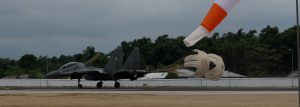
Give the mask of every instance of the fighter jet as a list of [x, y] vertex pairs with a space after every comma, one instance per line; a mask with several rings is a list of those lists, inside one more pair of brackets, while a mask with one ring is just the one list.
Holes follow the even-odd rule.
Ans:
[[139, 48], [135, 47], [130, 54], [127, 59], [125, 63], [123, 63], [123, 55], [124, 55], [123, 51], [121, 47], [117, 47], [114, 51], [111, 52], [110, 58], [108, 62], [105, 66], [104, 68], [99, 68], [88, 65], [95, 60], [95, 59], [100, 56], [97, 55], [89, 60], [87, 63], [75, 62], [71, 62], [64, 65], [60, 68], [58, 70], [54, 71], [51, 72], [46, 75], [46, 78], [51, 79], [66, 77], [70, 77], [72, 79], [77, 79], [78, 81], [78, 88], [83, 88], [82, 84], [80, 84], [80, 80], [84, 77], [86, 80], [99, 81], [96, 87], [98, 88], [102, 88], [103, 82], [105, 80], [111, 80], [115, 81], [114, 87], [119, 89], [120, 85], [121, 84], [117, 81], [120, 79], [130, 79], [131, 81], [135, 80], [140, 77], [142, 77], [147, 73], [144, 69], [144, 68], [141, 64], [140, 59]]

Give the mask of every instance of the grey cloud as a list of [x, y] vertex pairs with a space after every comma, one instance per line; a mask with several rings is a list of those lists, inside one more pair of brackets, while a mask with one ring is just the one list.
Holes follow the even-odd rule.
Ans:
[[236, 31], [240, 28], [243, 28], [247, 30], [255, 29], [259, 30], [268, 25], [277, 26], [282, 29], [285, 29], [294, 25], [295, 25], [296, 16], [295, 15], [295, 0], [283, 0], [285, 1], [279, 0], [242, 0], [239, 5], [235, 8], [233, 10], [224, 22], [224, 23], [220, 25], [216, 31], [221, 32]]
[[[123, 40], [127, 41], [146, 36], [155, 39], [158, 35], [169, 34], [173, 37], [187, 35], [197, 27], [202, 19], [206, 14], [213, 0], [0, 0], [0, 50], [6, 50], [0, 53], [0, 57], [5, 57], [18, 58], [25, 53], [32, 53], [38, 55], [56, 56], [62, 54], [72, 54], [80, 52], [88, 45], [95, 46], [98, 51], [108, 52], [118, 45]], [[242, 0], [240, 4], [232, 11], [226, 19], [215, 31], [223, 33], [229, 31], [236, 32], [239, 28], [252, 29], [259, 29], [267, 25], [276, 25], [283, 29], [294, 25], [294, 0]]]

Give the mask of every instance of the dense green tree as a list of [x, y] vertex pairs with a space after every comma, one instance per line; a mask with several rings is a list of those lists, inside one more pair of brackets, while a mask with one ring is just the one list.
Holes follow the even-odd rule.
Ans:
[[18, 62], [18, 63], [20, 67], [20, 68], [32, 70], [33, 69], [37, 66], [37, 57], [31, 54], [27, 54], [23, 55], [19, 61]]
[[107, 55], [103, 54], [105, 53], [99, 52], [98, 51], [99, 56], [92, 64], [93, 66], [98, 67], [104, 68], [107, 62], [108, 62], [108, 58]]
[[[211, 38], [204, 38], [193, 46], [191, 47], [185, 47], [182, 41], [186, 37], [180, 36], [176, 38], [169, 37], [169, 35], [163, 35], [159, 36], [154, 40], [149, 39], [151, 38], [144, 37], [130, 41], [124, 41], [120, 44], [124, 52], [124, 59], [126, 59], [134, 47], [139, 47], [140, 49], [142, 62], [148, 69], [152, 70], [167, 67], [171, 64], [179, 65], [185, 56], [191, 54], [193, 49], [199, 49], [209, 53], [214, 53], [220, 55], [224, 61], [226, 70], [242, 74], [251, 77], [271, 77], [286, 76], [291, 70], [291, 55], [294, 54], [294, 70], [297, 70], [297, 55], [296, 32], [296, 28], [295, 26], [282, 31], [278, 27], [268, 26], [258, 32], [255, 30], [251, 30], [246, 32], [242, 29], [237, 30], [237, 32], [230, 32], [222, 34], [214, 33]], [[61, 55], [58, 57], [50, 57], [42, 56], [36, 57], [30, 53], [23, 56], [18, 60], [13, 60], [6, 58], [0, 58], [0, 78], [9, 75], [20, 75], [25, 73], [30, 74], [30, 77], [38, 78], [42, 75], [46, 74], [47, 67], [46, 64], [48, 64], [49, 71], [57, 69], [68, 62], [82, 62], [84, 63], [99, 53], [99, 58], [91, 65], [98, 67], [104, 67], [108, 60], [108, 55], [101, 52], [97, 52], [93, 46], [89, 46], [80, 53], [77, 53], [73, 55]]]
[[83, 57], [82, 55], [83, 58], [82, 62], [86, 62], [87, 61], [96, 55], [95, 48], [91, 46], [89, 46], [84, 50], [83, 51], [83, 55], [82, 53]]

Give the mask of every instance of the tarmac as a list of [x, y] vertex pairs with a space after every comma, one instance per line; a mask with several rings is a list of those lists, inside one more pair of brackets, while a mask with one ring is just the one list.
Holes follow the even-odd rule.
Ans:
[[296, 94], [298, 90], [297, 88], [216, 88], [210, 88], [190, 87], [158, 87], [156, 88], [121, 88], [117, 89], [113, 88], [101, 88], [103, 89], [89, 88], [78, 89], [76, 88], [12, 88], [14, 89], [6, 88], [0, 89], [0, 94], [29, 94], [50, 93], [140, 93], [138, 94], [147, 93], [172, 93], [199, 94], [203, 94], [208, 93], [206, 94], [219, 93], [233, 94], [244, 93], [256, 93], [260, 94], [267, 93], [292, 93]]
[[56, 107], [130, 107], [196, 107], [200, 106], [211, 107], [298, 107], [298, 88], [226, 88], [221, 88], [217, 87], [213, 88], [193, 87], [152, 87], [130, 88], [122, 88], [118, 89], [107, 87], [102, 88], [104, 89], [89, 88], [77, 89], [76, 87], [60, 88], [39, 88], [35, 87], [31, 88], [8, 88], [2, 87], [0, 90], [0, 106], [7, 107]]

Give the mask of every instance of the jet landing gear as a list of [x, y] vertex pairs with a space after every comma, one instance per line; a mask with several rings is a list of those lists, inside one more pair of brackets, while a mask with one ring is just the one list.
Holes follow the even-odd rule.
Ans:
[[83, 88], [82, 84], [80, 84], [81, 81], [79, 77], [78, 79], [78, 87], [79, 89]]
[[[98, 82], [96, 86], [98, 89], [102, 88], [103, 84], [103, 81], [99, 81], [101, 82]], [[117, 81], [115, 81], [114, 86], [116, 88], [120, 88], [120, 83]]]
[[84, 85], [80, 84], [82, 76], [82, 75], [76, 72], [72, 74], [71, 73], [71, 77], [70, 75], [71, 79], [77, 79], [78, 80], [77, 87], [80, 89], [84, 87], [82, 86]]
[[102, 79], [101, 81], [97, 83], [96, 87], [98, 88], [102, 88], [103, 84], [103, 83]]
[[115, 81], [114, 87], [116, 88], [120, 88], [120, 83], [117, 81]]

